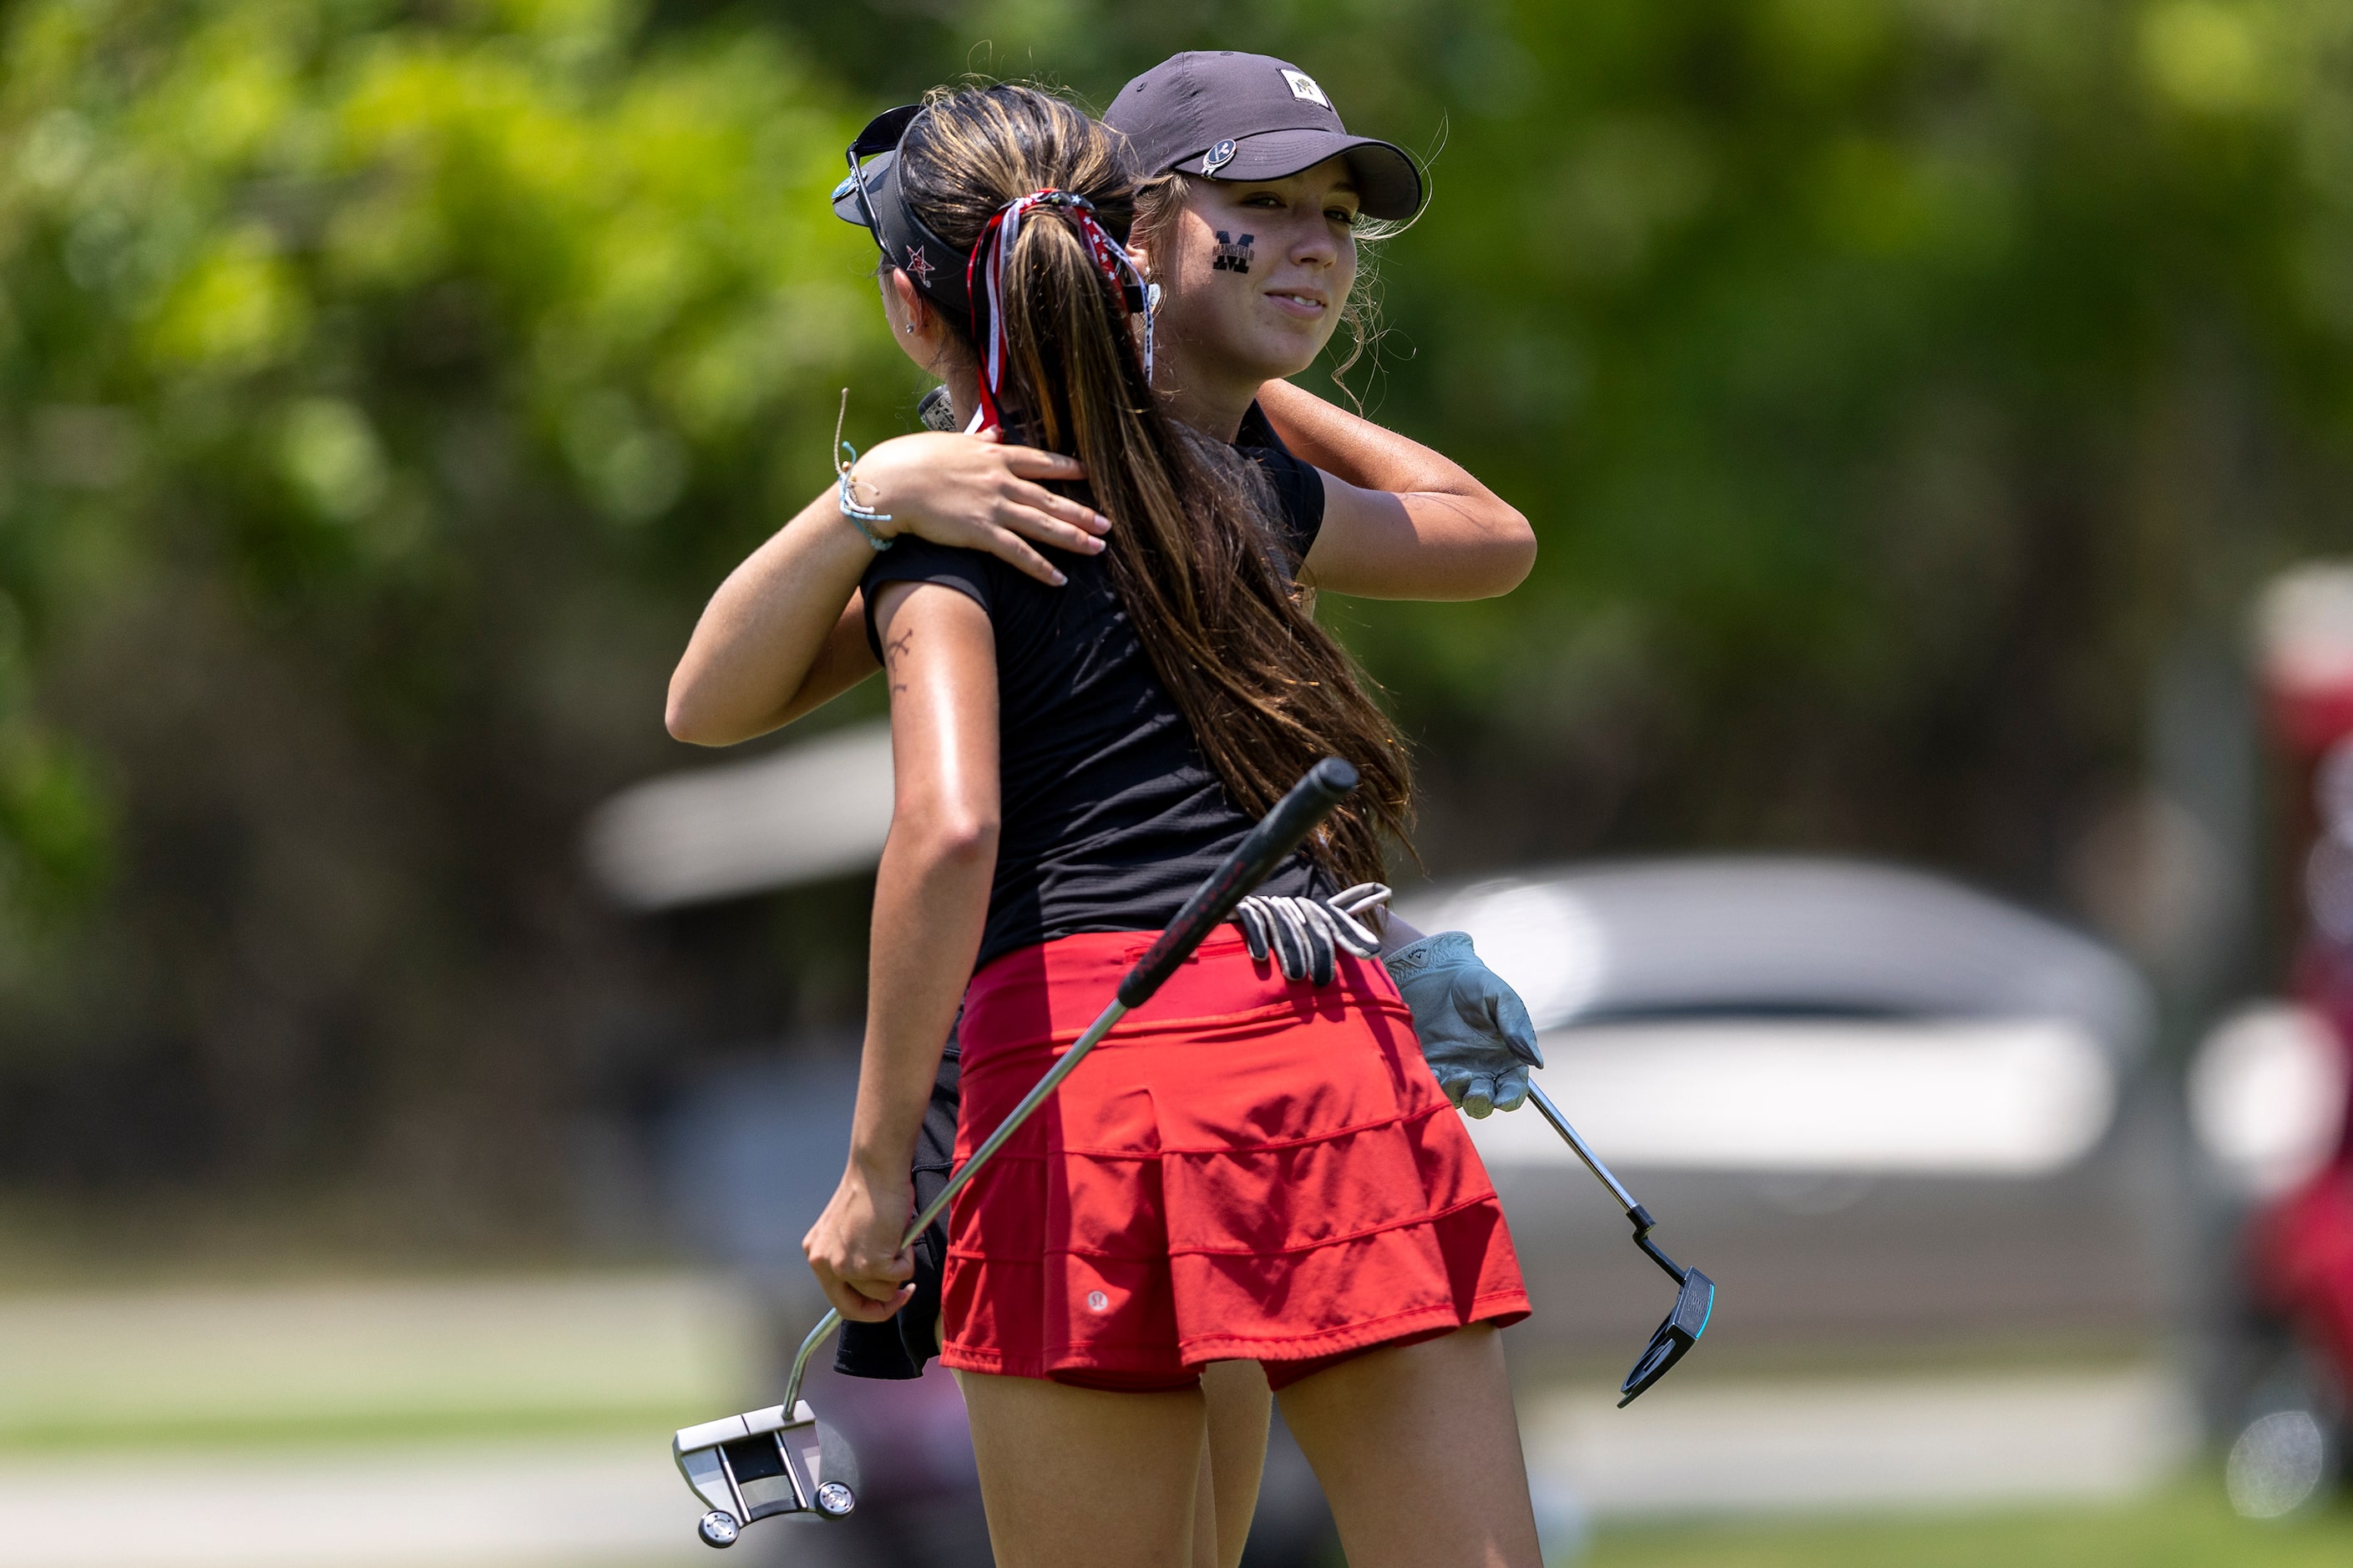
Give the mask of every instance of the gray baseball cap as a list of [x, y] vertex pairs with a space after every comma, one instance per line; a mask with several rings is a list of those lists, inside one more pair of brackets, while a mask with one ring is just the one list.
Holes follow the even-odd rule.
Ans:
[[1103, 120], [1124, 136], [1143, 169], [1154, 174], [1169, 171], [1229, 181], [1274, 180], [1294, 174], [1336, 155], [1347, 158], [1364, 214], [1387, 220], [1409, 218], [1419, 209], [1424, 184], [1411, 155], [1391, 142], [1349, 134], [1324, 89], [1303, 71], [1273, 57], [1229, 51], [1195, 51], [1177, 54], [1125, 84]]

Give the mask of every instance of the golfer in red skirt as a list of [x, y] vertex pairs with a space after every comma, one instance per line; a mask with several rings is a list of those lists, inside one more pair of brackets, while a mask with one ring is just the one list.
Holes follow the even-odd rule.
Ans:
[[[1326, 752], [1357, 763], [1367, 787], [1266, 890], [1313, 907], [1378, 869], [1380, 833], [1402, 828], [1409, 792], [1397, 739], [1301, 603], [1263, 483], [1225, 447], [1167, 418], [1153, 393], [1145, 294], [1121, 247], [1138, 194], [1118, 142], [1071, 108], [1026, 89], [936, 94], [897, 147], [899, 193], [945, 258], [970, 258], [970, 313], [964, 321], [894, 296], [893, 325], [941, 355], [961, 351], [982, 420], [1087, 464], [1093, 503], [1115, 522], [1107, 551], [1063, 557], [1059, 590], [981, 554], [902, 538], [877, 552], [863, 585], [871, 634], [891, 679], [897, 796], [877, 891], [870, 1020], [849, 1171], [807, 1247], [834, 1304], [863, 1321], [887, 1317], [904, 1299], [908, 1167], [947, 1026], [963, 1006], [963, 1147], [969, 1150], [1096, 1012], [1120, 973], [1284, 784]], [[1346, 953], [1297, 980], [1236, 934], [1216, 938], [1081, 1068], [956, 1205], [947, 1268], [944, 1356], [964, 1382], [1000, 1563], [1191, 1563], [1203, 1431], [1200, 1368], [1241, 1358], [1261, 1363], [1325, 1486], [1354, 1563], [1535, 1563], [1524, 1471], [1494, 1328], [1528, 1310], [1499, 1207], [1380, 962]], [[1253, 258], [1266, 328], [1322, 342], [1348, 288], [1356, 211], [1390, 196], [1340, 154], [1266, 185], [1282, 205], [1284, 242]], [[852, 473], [842, 506], [863, 510]]]

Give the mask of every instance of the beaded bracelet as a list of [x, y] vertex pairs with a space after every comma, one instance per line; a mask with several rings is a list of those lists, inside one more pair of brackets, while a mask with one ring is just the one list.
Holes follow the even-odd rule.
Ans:
[[839, 509], [877, 553], [892, 548], [896, 539], [876, 535], [870, 524], [891, 522], [892, 517], [862, 505], [856, 495], [852, 472], [859, 455], [855, 447], [841, 437], [849, 389], [843, 389], [835, 437], [836, 461], [839, 476]]

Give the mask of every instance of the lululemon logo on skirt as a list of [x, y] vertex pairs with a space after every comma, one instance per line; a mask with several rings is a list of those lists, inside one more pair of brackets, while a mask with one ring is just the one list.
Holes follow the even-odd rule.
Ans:
[[1108, 1296], [1103, 1291], [1098, 1289], [1090, 1291], [1086, 1299], [1087, 1305], [1092, 1310], [1099, 1312], [1105, 1310], [1108, 1306]]

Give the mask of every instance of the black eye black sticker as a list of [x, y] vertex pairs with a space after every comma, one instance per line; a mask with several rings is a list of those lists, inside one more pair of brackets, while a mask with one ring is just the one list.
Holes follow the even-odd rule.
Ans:
[[1224, 231], [1216, 231], [1217, 248], [1212, 263], [1212, 270], [1228, 270], [1243, 274], [1250, 273], [1253, 256], [1254, 235], [1241, 234], [1238, 240], [1232, 238]]

